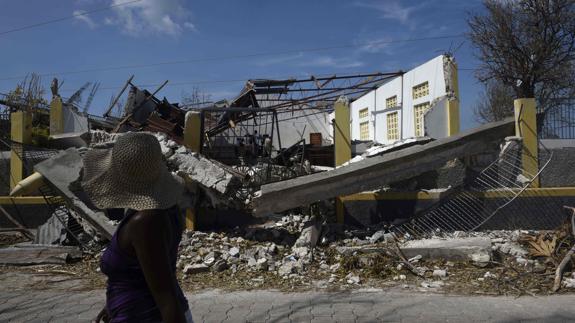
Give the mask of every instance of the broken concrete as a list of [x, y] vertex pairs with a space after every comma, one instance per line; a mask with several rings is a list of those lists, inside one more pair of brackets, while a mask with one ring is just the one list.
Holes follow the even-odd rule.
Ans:
[[174, 153], [167, 161], [178, 169], [179, 169], [178, 174], [181, 176], [185, 176], [207, 188], [212, 189], [221, 194], [227, 194], [232, 187], [238, 187], [240, 183], [240, 178], [226, 170], [218, 163], [195, 153], [187, 152], [185, 153]]
[[[115, 230], [115, 226], [109, 223], [107, 218], [103, 212], [97, 211], [95, 207], [90, 207], [85, 203], [90, 203], [79, 186], [80, 173], [83, 167], [82, 158], [76, 149], [70, 148], [60, 153], [54, 157], [36, 165], [34, 169], [42, 175], [47, 183], [61, 196], [65, 199], [67, 206], [74, 211], [101, 235], [105, 238], [110, 240]], [[84, 226], [84, 230], [89, 229]]]
[[299, 238], [297, 240], [294, 245], [296, 247], [309, 247], [313, 248], [317, 245], [321, 232], [321, 226], [314, 218], [304, 224], [304, 227]]
[[513, 119], [507, 119], [503, 121], [491, 123], [463, 133], [434, 141], [421, 146], [415, 146], [383, 155], [366, 159], [332, 171], [314, 174], [280, 182], [264, 185], [261, 189], [261, 196], [254, 199], [255, 215], [263, 215], [286, 210], [317, 201], [360, 192], [379, 189], [383, 186], [409, 178], [442, 167], [447, 161], [480, 153], [514, 132], [514, 124]]
[[472, 260], [478, 262], [488, 262], [491, 258], [491, 240], [486, 237], [471, 237], [473, 238], [451, 239], [428, 239], [408, 241], [400, 247], [406, 257], [411, 258], [420, 255], [426, 259], [461, 260]]

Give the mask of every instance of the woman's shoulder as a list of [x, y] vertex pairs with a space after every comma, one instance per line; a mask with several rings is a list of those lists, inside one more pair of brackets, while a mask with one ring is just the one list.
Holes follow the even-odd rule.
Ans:
[[134, 230], [138, 231], [141, 230], [145, 230], [153, 228], [154, 230], [158, 230], [165, 227], [168, 227], [170, 224], [169, 218], [166, 216], [167, 214], [166, 210], [144, 210], [140, 211], [136, 211], [130, 217], [126, 225], [130, 227], [131, 231]]

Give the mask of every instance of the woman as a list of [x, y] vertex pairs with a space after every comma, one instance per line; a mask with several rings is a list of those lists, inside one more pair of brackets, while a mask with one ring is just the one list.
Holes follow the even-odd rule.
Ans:
[[128, 133], [118, 138], [112, 149], [94, 149], [85, 154], [82, 186], [96, 207], [101, 209], [122, 208], [127, 210], [101, 260], [101, 270], [108, 278], [106, 297], [106, 305], [96, 320], [116, 322], [193, 322], [187, 301], [176, 279], [176, 268], [177, 252], [183, 228], [182, 221], [176, 204], [184, 189], [181, 181], [170, 173], [163, 161], [159, 143], [153, 135], [142, 133]]

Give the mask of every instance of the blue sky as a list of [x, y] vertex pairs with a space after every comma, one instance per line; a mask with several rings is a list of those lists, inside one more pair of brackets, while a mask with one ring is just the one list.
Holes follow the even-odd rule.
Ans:
[[[233, 98], [241, 89], [246, 79], [253, 78], [278, 78], [324, 74], [407, 70], [449, 50], [453, 50], [460, 69], [459, 75], [462, 125], [464, 129], [475, 125], [472, 109], [481, 86], [474, 78], [472, 69], [478, 64], [473, 55], [473, 50], [466, 38], [453, 38], [403, 42], [399, 40], [460, 34], [467, 31], [466, 19], [469, 12], [479, 12], [483, 9], [480, 0], [424, 0], [420, 1], [396, 0], [352, 0], [348, 1], [308, 0], [274, 1], [270, 0], [228, 1], [141, 0], [87, 15], [0, 36], [0, 92], [5, 93], [14, 88], [19, 78], [33, 72], [44, 74], [57, 73], [42, 77], [49, 97], [49, 84], [54, 75], [63, 81], [62, 96], [68, 96], [87, 81], [98, 81], [102, 85], [92, 104], [91, 113], [100, 114], [130, 75], [135, 74], [135, 83], [150, 85], [150, 90], [167, 79], [171, 82], [158, 94], [175, 103], [195, 86], [212, 95], [212, 99]], [[36, 23], [128, 2], [134, 0], [24, 0], [18, 1], [0, 0], [3, 9], [0, 21], [0, 32]], [[308, 50], [338, 46], [348, 47], [325, 50]], [[272, 53], [268, 55], [249, 56], [249, 54]], [[92, 68], [98, 71], [81, 72]]]

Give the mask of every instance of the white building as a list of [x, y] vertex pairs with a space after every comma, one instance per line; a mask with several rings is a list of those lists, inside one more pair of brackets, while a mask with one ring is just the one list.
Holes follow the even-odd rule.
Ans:
[[446, 137], [459, 131], [459, 116], [457, 74], [457, 68], [452, 56], [441, 55], [387, 82], [376, 89], [356, 99], [350, 104], [351, 134], [351, 140], [371, 140], [383, 144], [390, 144], [396, 141], [412, 137], [428, 136], [436, 138]]

